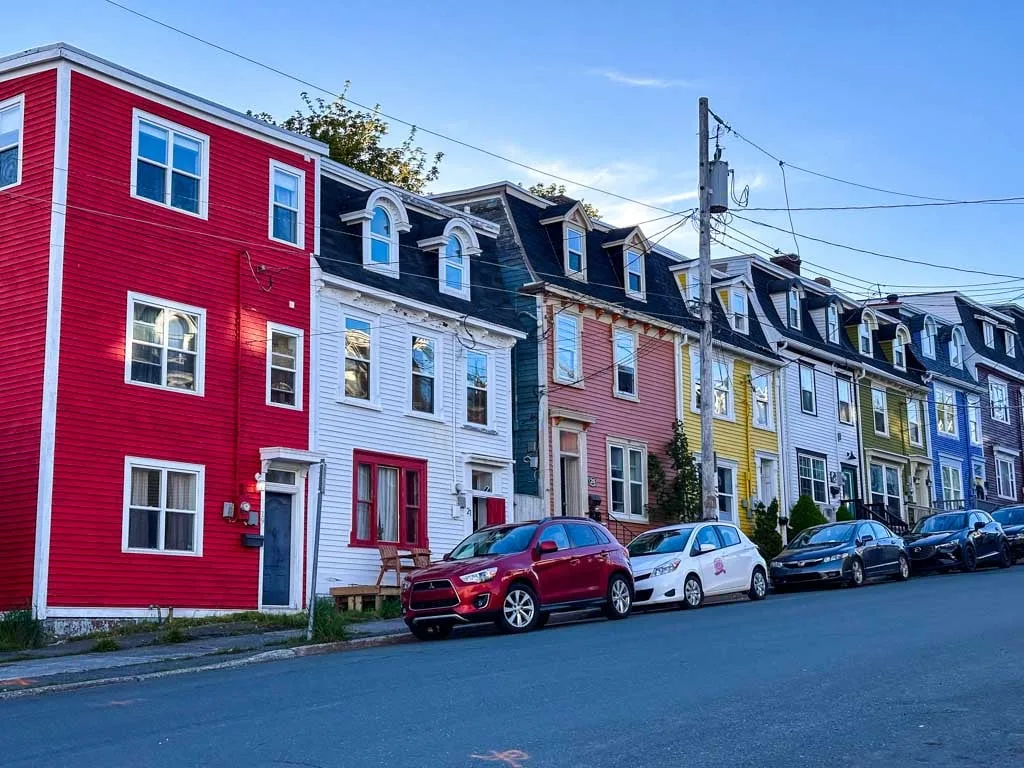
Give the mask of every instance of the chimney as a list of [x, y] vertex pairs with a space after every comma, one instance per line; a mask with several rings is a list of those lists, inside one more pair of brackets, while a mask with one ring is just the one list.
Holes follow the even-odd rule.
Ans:
[[899, 299], [899, 295], [894, 293], [886, 295], [886, 300], [888, 304], [894, 304], [898, 303]]
[[818, 283], [826, 287], [831, 288], [832, 286], [830, 279], [826, 277], [822, 276], [814, 277], [814, 282]]
[[796, 275], [800, 275], [800, 267], [801, 261], [798, 255], [792, 254], [781, 254], [770, 258], [771, 262], [776, 265], [791, 272]]

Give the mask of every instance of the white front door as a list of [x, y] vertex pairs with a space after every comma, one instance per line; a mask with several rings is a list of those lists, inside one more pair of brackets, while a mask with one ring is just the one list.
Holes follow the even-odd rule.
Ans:
[[758, 476], [759, 488], [759, 499], [764, 503], [766, 507], [770, 505], [772, 501], [778, 498], [778, 464], [776, 458], [760, 457], [759, 462], [759, 472]]
[[718, 520], [735, 523], [737, 517], [736, 513], [737, 497], [736, 479], [737, 471], [736, 465], [731, 463], [719, 463], [716, 470], [718, 490]]

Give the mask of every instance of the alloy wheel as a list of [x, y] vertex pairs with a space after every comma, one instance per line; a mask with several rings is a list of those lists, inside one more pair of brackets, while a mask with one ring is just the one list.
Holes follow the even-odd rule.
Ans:
[[533, 597], [523, 589], [512, 589], [506, 597], [503, 606], [503, 613], [508, 624], [516, 629], [524, 629], [530, 625], [536, 611]]
[[613, 581], [611, 599], [615, 611], [620, 615], [624, 615], [629, 612], [631, 600], [629, 589], [626, 583], [623, 579], [619, 578]]
[[974, 571], [977, 566], [977, 559], [975, 549], [969, 545], [964, 548], [962, 559], [964, 571]]
[[688, 579], [684, 588], [684, 594], [686, 602], [690, 607], [695, 608], [699, 606], [702, 600], [701, 588], [696, 579]]
[[856, 587], [862, 584], [864, 580], [864, 574], [863, 567], [859, 560], [854, 560], [851, 566], [853, 583]]
[[753, 586], [755, 594], [759, 600], [767, 595], [767, 583], [763, 572], [759, 569], [755, 571], [753, 578]]
[[910, 574], [910, 567], [908, 561], [903, 557], [899, 557], [899, 564], [900, 578], [904, 580], [908, 579]]

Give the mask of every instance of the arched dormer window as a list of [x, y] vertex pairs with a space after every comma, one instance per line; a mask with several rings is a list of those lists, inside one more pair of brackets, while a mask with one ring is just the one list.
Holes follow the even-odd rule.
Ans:
[[469, 300], [471, 296], [471, 257], [477, 255], [481, 252], [476, 234], [468, 222], [462, 219], [452, 219], [446, 224], [442, 235], [418, 241], [417, 246], [425, 250], [438, 250], [438, 288], [441, 293]]
[[959, 326], [953, 328], [949, 349], [949, 357], [951, 366], [958, 369], [962, 368], [964, 363], [964, 357], [965, 337], [963, 329]]
[[400, 233], [408, 232], [411, 227], [404, 204], [396, 193], [386, 188], [379, 188], [370, 193], [362, 209], [343, 214], [340, 218], [344, 223], [362, 223], [363, 266], [393, 277], [398, 277], [400, 270], [400, 258], [399, 237]]
[[901, 370], [906, 370], [907, 364], [907, 356], [906, 349], [910, 342], [910, 334], [904, 326], [898, 326], [893, 344], [893, 363], [895, 367]]
[[877, 327], [877, 321], [873, 314], [865, 311], [862, 316], [858, 329], [858, 343], [859, 351], [862, 355], [873, 356], [873, 334]]
[[800, 294], [798, 288], [794, 287], [789, 290], [787, 297], [787, 322], [789, 327], [795, 329], [799, 330], [801, 326]]
[[839, 344], [839, 310], [835, 303], [829, 303], [827, 308], [826, 319], [826, 339], [828, 343], [835, 344]]
[[927, 317], [924, 323], [922, 335], [922, 353], [930, 359], [934, 359], [936, 355], [936, 349], [937, 327], [936, 323], [931, 317]]

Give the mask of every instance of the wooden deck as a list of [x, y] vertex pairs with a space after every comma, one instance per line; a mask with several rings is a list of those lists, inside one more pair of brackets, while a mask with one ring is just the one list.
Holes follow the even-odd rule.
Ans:
[[380, 611], [385, 597], [399, 597], [401, 588], [393, 586], [361, 585], [342, 586], [330, 588], [330, 594], [339, 610], [366, 610], [368, 600], [373, 599], [374, 610]]

